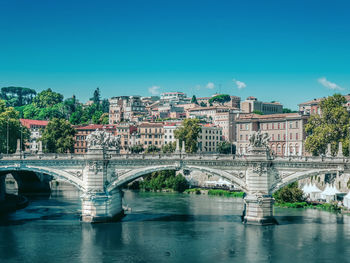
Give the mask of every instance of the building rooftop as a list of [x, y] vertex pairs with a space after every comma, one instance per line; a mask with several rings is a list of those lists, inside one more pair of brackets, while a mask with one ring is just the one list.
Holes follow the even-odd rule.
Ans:
[[44, 120], [40, 120], [24, 119], [20, 119], [21, 124], [26, 127], [29, 128], [30, 128], [31, 125], [42, 126], [46, 126], [48, 123], [49, 122]]

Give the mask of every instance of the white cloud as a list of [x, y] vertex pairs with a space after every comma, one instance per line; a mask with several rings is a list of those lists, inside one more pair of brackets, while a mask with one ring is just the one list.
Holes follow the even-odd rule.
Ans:
[[210, 89], [214, 89], [215, 88], [215, 84], [211, 82], [208, 82], [207, 86], [206, 84], [206, 88]]
[[196, 90], [200, 90], [201, 88], [201, 86], [200, 85], [196, 85], [195, 89], [196, 87]]
[[343, 90], [343, 88], [342, 88], [335, 83], [333, 83], [329, 81], [324, 77], [322, 77], [318, 79], [318, 82], [322, 85], [328, 89], [335, 90]]
[[242, 89], [246, 88], [247, 85], [243, 82], [235, 79], [233, 79], [233, 81], [239, 90]]
[[148, 89], [149, 93], [151, 93], [153, 95], [159, 95], [160, 92], [159, 91], [160, 87], [158, 86], [153, 86], [149, 88]]

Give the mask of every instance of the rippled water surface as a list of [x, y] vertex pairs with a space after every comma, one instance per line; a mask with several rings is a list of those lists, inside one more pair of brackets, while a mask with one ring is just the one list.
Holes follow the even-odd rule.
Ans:
[[0, 262], [122, 262], [293, 262], [350, 262], [350, 217], [311, 209], [285, 209], [275, 208], [275, 215], [280, 225], [263, 227], [241, 225], [240, 218], [243, 203], [241, 199], [215, 197], [202, 195], [191, 195], [167, 193], [142, 193], [126, 191], [125, 202], [132, 210], [119, 222], [94, 225], [79, 223], [80, 202], [78, 193], [74, 192], [53, 195], [51, 198], [39, 197], [33, 199], [28, 207], [0, 219]]

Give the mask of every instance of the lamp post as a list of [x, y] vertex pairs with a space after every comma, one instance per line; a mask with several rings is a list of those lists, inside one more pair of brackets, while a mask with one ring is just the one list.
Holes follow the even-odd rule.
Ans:
[[7, 119], [7, 154], [9, 154], [9, 116]]

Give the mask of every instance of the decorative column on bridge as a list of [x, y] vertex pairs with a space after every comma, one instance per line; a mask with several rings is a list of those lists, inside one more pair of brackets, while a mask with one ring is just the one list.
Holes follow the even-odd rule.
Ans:
[[247, 194], [244, 200], [245, 204], [245, 212], [243, 222], [247, 224], [264, 225], [275, 224], [276, 222], [273, 216], [273, 204], [274, 200], [270, 192], [270, 186], [274, 181], [269, 149], [268, 148], [268, 143], [269, 139], [268, 134], [262, 134], [258, 132], [251, 135], [250, 140], [250, 144], [246, 158], [250, 168], [247, 169], [246, 176]]
[[121, 189], [115, 189], [111, 192], [107, 192], [106, 188], [112, 172], [108, 170], [108, 153], [110, 153], [111, 149], [114, 149], [115, 153], [119, 150], [120, 142], [119, 138], [115, 137], [110, 133], [103, 131], [96, 130], [96, 131], [87, 136], [88, 152], [86, 155], [86, 163], [83, 174], [83, 178], [86, 191], [81, 195], [82, 203], [82, 221], [87, 222], [104, 222], [119, 218], [123, 215], [122, 202], [122, 193]]

